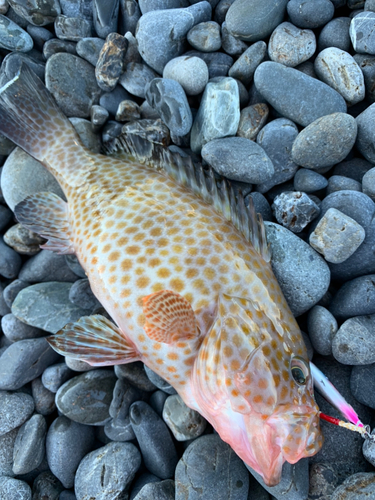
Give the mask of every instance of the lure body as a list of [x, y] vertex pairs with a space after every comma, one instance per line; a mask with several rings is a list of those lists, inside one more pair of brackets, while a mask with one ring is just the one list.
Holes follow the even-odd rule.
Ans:
[[64, 253], [75, 253], [87, 274], [93, 291], [116, 324], [98, 316], [85, 317], [48, 339], [51, 344], [61, 354], [81, 359], [98, 366], [118, 364], [140, 360], [165, 379], [176, 389], [187, 405], [201, 413], [249, 466], [262, 475], [268, 486], [279, 483], [283, 461], [293, 462], [316, 453], [323, 444], [306, 351], [298, 326], [283, 296], [272, 270], [266, 245], [262, 236], [262, 223], [251, 217], [245, 221], [234, 214], [228, 203], [186, 174], [188, 167], [184, 165], [178, 182], [166, 173], [173, 162], [182, 162], [167, 154], [147, 167], [140, 162], [141, 153], [134, 144], [129, 146], [131, 154], [121, 159], [93, 154], [82, 146], [76, 134], [40, 81], [25, 67], [20, 74], [0, 91], [0, 131], [45, 165], [57, 178], [66, 196], [68, 203], [49, 193], [30, 196], [16, 207], [16, 216], [23, 225], [49, 239], [44, 248]]

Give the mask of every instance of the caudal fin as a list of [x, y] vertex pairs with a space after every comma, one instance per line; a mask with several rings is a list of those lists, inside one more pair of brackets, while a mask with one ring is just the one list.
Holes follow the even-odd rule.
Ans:
[[36, 159], [49, 166], [49, 160], [63, 144], [80, 144], [80, 139], [69, 121], [58, 107], [53, 97], [40, 80], [27, 65], [23, 64], [18, 74], [0, 89], [0, 132], [19, 146]]

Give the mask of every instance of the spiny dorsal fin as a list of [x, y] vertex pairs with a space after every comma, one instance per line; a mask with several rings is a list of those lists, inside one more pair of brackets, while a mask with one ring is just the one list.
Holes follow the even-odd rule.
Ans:
[[265, 261], [270, 262], [270, 250], [267, 244], [264, 226], [261, 215], [256, 213], [251, 197], [249, 197], [249, 208], [246, 207], [241, 192], [236, 199], [233, 189], [226, 179], [222, 178], [220, 191], [213, 170], [210, 166], [207, 174], [200, 163], [193, 163], [190, 156], [184, 157], [144, 138], [133, 134], [123, 134], [105, 145], [106, 153], [120, 157], [124, 155], [134, 157], [137, 161], [151, 167], [164, 172], [178, 183], [190, 189], [207, 203], [212, 204], [216, 210], [224, 216], [227, 220], [232, 222], [235, 226], [252, 245]]

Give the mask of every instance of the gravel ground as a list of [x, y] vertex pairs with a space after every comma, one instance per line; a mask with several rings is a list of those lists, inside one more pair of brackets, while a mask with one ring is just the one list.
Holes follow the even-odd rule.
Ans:
[[[24, 62], [42, 79], [89, 149], [98, 153], [124, 130], [156, 137], [173, 150], [202, 161], [230, 180], [236, 193], [241, 190], [248, 205], [250, 196], [265, 220], [274, 271], [303, 332], [313, 360], [352, 405], [365, 423], [372, 424], [375, 406], [375, 34], [375, 0], [214, 0], [198, 2], [191, 0], [47, 0], [42, 3], [19, 0], [0, 0], [0, 87], [12, 79]], [[96, 369], [84, 363], [61, 357], [49, 347], [44, 337], [84, 315], [102, 311], [76, 258], [38, 249], [43, 239], [19, 226], [12, 213], [16, 204], [29, 195], [44, 190], [63, 196], [59, 185], [43, 166], [0, 135], [0, 317], [0, 500], [162, 500], [229, 499], [340, 500], [375, 499], [375, 446], [354, 433], [322, 423], [325, 443], [318, 455], [284, 467], [281, 484], [265, 489], [199, 414], [187, 408], [171, 386], [140, 363]], [[323, 413], [339, 416], [318, 394], [316, 399]]]

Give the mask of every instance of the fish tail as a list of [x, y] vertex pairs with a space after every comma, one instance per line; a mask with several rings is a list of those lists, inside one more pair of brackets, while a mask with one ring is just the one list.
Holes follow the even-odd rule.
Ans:
[[53, 97], [40, 80], [27, 65], [23, 64], [17, 75], [0, 89], [0, 133], [15, 143], [36, 159], [41, 162], [55, 175], [60, 173], [64, 177], [69, 176], [69, 163], [64, 160], [64, 150], [68, 144], [83, 153], [84, 149], [76, 132], [68, 119], [60, 110]]

